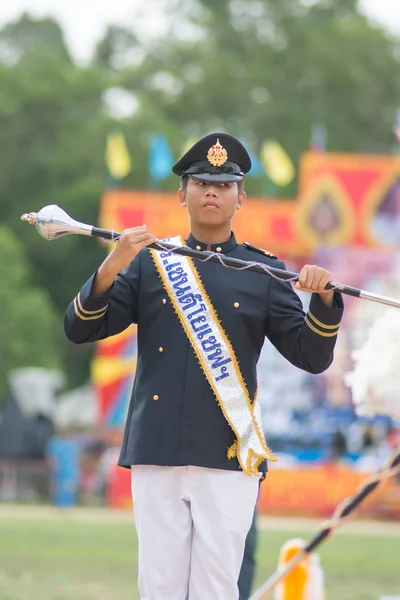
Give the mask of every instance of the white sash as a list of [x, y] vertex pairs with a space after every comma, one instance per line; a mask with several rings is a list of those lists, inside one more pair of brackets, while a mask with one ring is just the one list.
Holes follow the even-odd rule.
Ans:
[[[236, 436], [236, 441], [228, 450], [228, 458], [237, 457], [242, 470], [249, 475], [258, 473], [258, 466], [264, 459], [277, 460], [266, 444], [262, 426], [260, 406], [256, 396], [252, 404], [231, 344], [219, 321], [218, 316], [209, 298], [192, 259], [167, 252], [162, 252], [149, 249], [165, 289], [196, 355], [202, 369], [215, 395], [225, 417]], [[165, 240], [177, 246], [185, 245], [183, 238], [178, 237]]]

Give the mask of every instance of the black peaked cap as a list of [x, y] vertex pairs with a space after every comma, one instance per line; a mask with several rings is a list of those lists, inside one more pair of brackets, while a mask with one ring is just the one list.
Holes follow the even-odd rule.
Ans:
[[240, 141], [231, 135], [224, 133], [212, 133], [202, 138], [191, 147], [175, 164], [171, 170], [180, 177], [187, 176], [201, 181], [225, 183], [239, 181], [243, 179], [244, 174], [248, 172], [251, 168], [251, 160], [247, 151]]

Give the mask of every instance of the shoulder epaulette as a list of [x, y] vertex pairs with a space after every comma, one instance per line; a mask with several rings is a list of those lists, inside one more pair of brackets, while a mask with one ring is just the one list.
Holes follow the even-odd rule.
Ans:
[[254, 251], [259, 253], [270, 257], [271, 258], [277, 259], [277, 256], [272, 253], [268, 251], [257, 247], [252, 245], [247, 242], [243, 242], [243, 246], [250, 250]]

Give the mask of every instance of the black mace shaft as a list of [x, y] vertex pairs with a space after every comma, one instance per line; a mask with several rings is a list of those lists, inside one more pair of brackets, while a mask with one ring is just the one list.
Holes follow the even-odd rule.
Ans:
[[[50, 205], [42, 208], [38, 213], [29, 213], [21, 216], [21, 220], [35, 225], [40, 235], [48, 240], [56, 239], [68, 234], [78, 234], [98, 237], [112, 242], [118, 240], [122, 234], [111, 230], [98, 228], [91, 225], [75, 221], [64, 211], [56, 205]], [[185, 256], [203, 261], [218, 262], [224, 266], [239, 270], [248, 270], [262, 274], [266, 274], [283, 281], [298, 281], [299, 274], [274, 267], [255, 261], [249, 262], [212, 252], [195, 250], [186, 246], [175, 246], [167, 242], [158, 242], [147, 247], [162, 251], [168, 251], [175, 254]], [[326, 285], [325, 290], [337, 290], [346, 295], [352, 296], [395, 307], [400, 308], [400, 301], [392, 298], [372, 293], [354, 287], [332, 282]]]
[[[266, 267], [260, 264], [256, 264], [216, 253], [204, 251], [199, 251], [185, 246], [177, 247], [169, 243], [163, 242], [148, 245], [148, 247], [158, 250], [166, 250], [175, 254], [197, 259], [224, 264], [225, 266], [239, 270], [245, 269], [262, 274], [270, 274], [284, 281], [298, 281], [299, 274], [292, 272], [270, 266]], [[332, 282], [329, 282], [326, 287], [327, 290], [334, 289], [339, 291], [343, 294], [376, 302], [400, 308], [400, 301], [395, 299], [380, 295], [371, 293], [357, 288]], [[113, 231], [93, 227], [91, 235], [112, 241], [117, 241], [121, 234]]]

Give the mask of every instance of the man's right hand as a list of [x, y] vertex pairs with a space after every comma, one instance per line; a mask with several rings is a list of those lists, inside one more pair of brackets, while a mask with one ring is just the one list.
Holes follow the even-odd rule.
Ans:
[[93, 296], [102, 296], [109, 290], [119, 272], [126, 268], [143, 248], [158, 241], [156, 237], [147, 231], [147, 227], [145, 225], [124, 230], [119, 239], [115, 247], [99, 268], [93, 285], [92, 292]]

